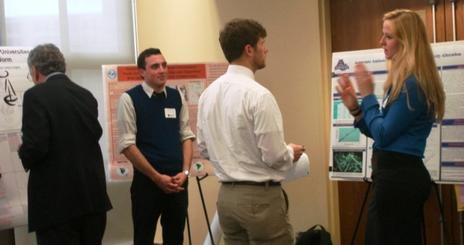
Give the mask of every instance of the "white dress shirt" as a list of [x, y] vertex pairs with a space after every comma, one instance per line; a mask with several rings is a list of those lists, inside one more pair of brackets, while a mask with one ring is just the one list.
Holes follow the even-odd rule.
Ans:
[[293, 149], [284, 142], [282, 117], [274, 97], [271, 92], [255, 81], [253, 72], [244, 66], [230, 65], [226, 73], [213, 82], [202, 94], [199, 100], [197, 127], [197, 141], [202, 156], [208, 159], [213, 163], [216, 174], [220, 181], [251, 181], [262, 182], [271, 180], [280, 181], [284, 179], [287, 172], [293, 163]]
[[[129, 94], [125, 92], [121, 96], [119, 100], [118, 107], [117, 115], [119, 135], [118, 147], [118, 151], [121, 152], [126, 148], [131, 145], [136, 143], [136, 135], [137, 133], [135, 108], [134, 107], [133, 102]], [[182, 107], [180, 113], [180, 141], [182, 142], [187, 139], [193, 138], [194, 140], [195, 136], [190, 128], [189, 121], [188, 106], [185, 101], [181, 93], [182, 103]], [[150, 99], [153, 94], [153, 90], [145, 81], [141, 84], [144, 91]], [[167, 98], [167, 93], [164, 87], [163, 92]], [[153, 127], [157, 127], [154, 124]]]

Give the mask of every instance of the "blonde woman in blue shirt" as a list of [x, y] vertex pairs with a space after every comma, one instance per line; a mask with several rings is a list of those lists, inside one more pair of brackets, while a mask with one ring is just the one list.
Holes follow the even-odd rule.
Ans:
[[364, 134], [374, 140], [373, 148], [372, 167], [373, 193], [368, 212], [368, 219], [365, 240], [366, 245], [386, 244], [391, 245], [405, 244], [409, 245], [422, 244], [421, 228], [422, 210], [431, 188], [431, 178], [422, 160], [427, 138], [435, 121], [439, 121], [443, 118], [445, 96], [442, 83], [438, 74], [424, 24], [418, 14], [409, 10], [400, 9], [386, 13], [383, 18], [382, 36], [380, 42], [388, 62], [389, 71], [384, 87], [384, 100], [381, 107], [374, 93], [374, 84], [372, 76], [361, 63], [355, 67], [355, 78], [362, 101], [359, 105], [351, 82], [346, 74], [339, 79], [337, 88], [345, 105], [355, 118], [355, 126]]

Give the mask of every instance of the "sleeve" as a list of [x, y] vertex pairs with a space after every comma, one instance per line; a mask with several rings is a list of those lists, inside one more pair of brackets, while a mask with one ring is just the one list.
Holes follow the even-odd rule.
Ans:
[[50, 124], [45, 106], [40, 102], [38, 97], [29, 90], [24, 95], [23, 106], [22, 129], [22, 144], [18, 150], [19, 156], [25, 169], [32, 169], [42, 161], [48, 155], [50, 140]]
[[123, 93], [119, 100], [117, 112], [117, 123], [119, 132], [118, 151], [121, 152], [129, 146], [136, 143], [136, 135], [137, 131], [136, 124], [136, 118], [135, 109], [131, 98], [128, 93]]
[[191, 129], [189, 119], [188, 105], [185, 100], [183, 95], [182, 95], [181, 91], [179, 91], [182, 102], [182, 106], [180, 112], [180, 132], [181, 142], [186, 141], [184, 140], [190, 139], [195, 140], [195, 136]]
[[197, 121], [197, 135], [196, 139], [200, 155], [202, 157], [205, 159], [209, 159], [209, 155], [207, 150], [207, 146], [205, 141], [204, 138], [203, 126], [206, 122], [203, 121], [202, 112], [203, 107], [202, 104], [202, 99], [200, 98], [198, 106]]
[[99, 121], [98, 120], [98, 103], [94, 96], [89, 92], [90, 91], [85, 90], [85, 93], [81, 96], [75, 99], [82, 100], [86, 99], [88, 107], [84, 110], [78, 110], [79, 117], [82, 122], [97, 142], [101, 137], [103, 132], [103, 131]]
[[261, 160], [266, 163], [270, 167], [275, 169], [284, 170], [290, 168], [293, 161], [293, 153], [286, 144], [284, 140], [282, 117], [277, 104], [272, 94], [268, 93], [259, 97], [256, 105], [252, 107], [254, 111], [253, 113], [254, 117], [254, 132], [257, 139], [257, 146], [261, 153]]
[[[360, 120], [356, 121], [355, 119], [354, 123], [354, 127], [359, 129], [361, 132], [362, 133], [368, 137], [372, 138], [372, 135], [371, 135], [367, 126], [364, 119], [364, 115]], [[378, 105], [377, 106], [378, 108]]]
[[407, 80], [405, 83], [405, 88], [400, 93], [397, 99], [389, 105], [388, 111], [384, 114], [380, 112], [376, 97], [373, 95], [366, 96], [362, 101], [361, 105], [363, 112], [363, 119], [372, 137], [378, 146], [383, 147], [389, 145], [405, 132], [419, 115], [419, 114], [423, 113], [425, 103], [419, 93], [419, 89], [416, 84], [415, 80]]

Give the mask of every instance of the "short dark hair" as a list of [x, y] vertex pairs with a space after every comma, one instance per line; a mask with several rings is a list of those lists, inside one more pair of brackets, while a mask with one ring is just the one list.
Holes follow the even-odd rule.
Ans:
[[265, 28], [261, 24], [254, 20], [248, 19], [233, 19], [225, 25], [224, 29], [220, 32], [219, 41], [224, 54], [229, 63], [239, 58], [242, 54], [245, 46], [249, 44], [256, 48], [259, 38], [265, 38], [267, 35]]
[[27, 60], [28, 65], [30, 70], [34, 65], [38, 72], [46, 76], [54, 72], [66, 72], [66, 65], [64, 57], [58, 47], [50, 43], [46, 44], [42, 44], [37, 46], [30, 51]]
[[157, 55], [161, 54], [161, 53], [160, 49], [156, 48], [147, 48], [139, 54], [137, 61], [137, 67], [142, 69], [146, 69], [145, 68], [146, 63], [145, 58], [150, 56], [153, 55]]

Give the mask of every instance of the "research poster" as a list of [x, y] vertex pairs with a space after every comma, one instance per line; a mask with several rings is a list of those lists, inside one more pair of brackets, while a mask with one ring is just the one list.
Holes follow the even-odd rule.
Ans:
[[[350, 79], [354, 81], [353, 73], [355, 64], [362, 63], [372, 72], [375, 82], [375, 93], [380, 105], [383, 98], [383, 84], [387, 77], [386, 62], [382, 48], [365, 50], [332, 53], [332, 66], [331, 121], [331, 138], [329, 176], [331, 180], [365, 180], [370, 178], [371, 174], [372, 139], [366, 137], [357, 129], [353, 125], [354, 119], [345, 107], [335, 87], [341, 74], [346, 73], [350, 75]], [[438, 71], [442, 79], [446, 95], [445, 116], [443, 121], [434, 124], [427, 141], [427, 145], [424, 155], [424, 163], [434, 181], [438, 183], [464, 183], [464, 41], [432, 44], [432, 46]]]
[[[108, 146], [109, 161], [108, 172], [110, 181], [122, 181], [132, 179], [133, 173], [132, 165], [118, 150], [117, 104], [121, 94], [143, 81], [139, 74], [136, 65], [102, 65], [102, 71], [104, 86], [104, 91], [109, 141]], [[195, 134], [197, 114], [198, 100], [203, 90], [218, 77], [225, 73], [227, 67], [227, 63], [204, 63], [202, 64], [178, 64], [168, 65], [168, 78], [167, 85], [180, 91], [189, 107], [189, 116], [191, 128]], [[193, 162], [192, 167], [197, 172], [211, 172], [212, 168], [206, 161], [201, 159], [196, 144], [194, 144]]]
[[27, 177], [17, 153], [21, 140], [20, 132], [21, 128], [23, 93], [34, 84], [29, 79], [29, 71], [27, 65], [27, 56], [30, 50], [29, 48], [15, 47], [0, 47], [0, 132], [0, 230], [27, 224]]

